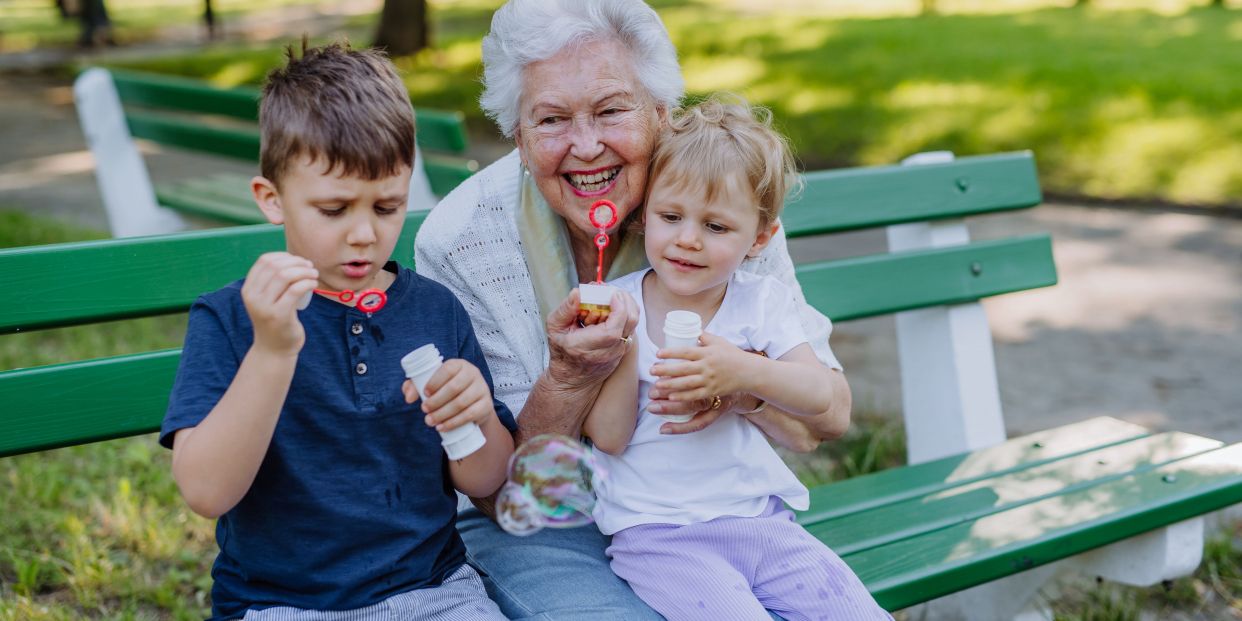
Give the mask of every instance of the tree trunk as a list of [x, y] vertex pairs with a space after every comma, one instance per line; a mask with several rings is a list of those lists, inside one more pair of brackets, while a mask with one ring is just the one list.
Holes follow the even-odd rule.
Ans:
[[427, 17], [427, 0], [385, 0], [381, 14], [374, 45], [377, 47], [386, 49], [390, 56], [402, 56], [414, 53], [430, 45]]

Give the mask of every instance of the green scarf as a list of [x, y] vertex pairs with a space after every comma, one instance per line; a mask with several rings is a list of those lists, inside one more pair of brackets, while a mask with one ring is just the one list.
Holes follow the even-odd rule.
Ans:
[[[572, 255], [566, 221], [552, 210], [538, 189], [532, 175], [522, 165], [519, 187], [519, 211], [517, 217], [517, 226], [533, 288], [541, 315], [545, 320], [579, 283]], [[622, 239], [618, 253], [607, 271], [606, 280], [611, 280], [648, 266], [640, 235], [626, 234]]]

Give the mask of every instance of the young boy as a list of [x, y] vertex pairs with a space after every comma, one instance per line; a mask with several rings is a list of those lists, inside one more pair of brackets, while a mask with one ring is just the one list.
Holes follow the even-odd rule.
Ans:
[[[829, 368], [818, 360], [802, 330], [794, 294], [777, 280], [737, 269], [747, 258], [756, 257], [776, 232], [788, 178], [795, 176], [792, 158], [782, 137], [771, 128], [769, 117], [743, 104], [710, 99], [672, 114], [653, 156], [643, 216], [644, 245], [651, 267], [612, 282], [640, 311], [633, 344], [604, 386], [582, 428], [602, 452], [596, 456], [609, 475], [599, 482], [594, 516], [602, 532], [613, 537], [607, 552], [614, 572], [629, 583], [637, 595], [670, 620], [766, 619], [768, 609], [791, 621], [891, 620], [841, 558], [796, 524], [785, 504], [806, 510], [809, 493], [769, 444], [763, 430], [769, 411], [779, 409], [795, 416], [831, 416], [842, 434], [849, 425], [849, 409], [836, 407]], [[716, 398], [741, 393], [759, 399], [757, 407], [740, 415], [726, 414], [701, 431], [686, 435], [661, 434], [660, 402]], [[704, 324], [698, 347], [665, 348], [665, 315], [672, 310], [693, 310]]]
[[[159, 441], [173, 450], [172, 471], [189, 508], [206, 517], [219, 517], [212, 597], [214, 619], [352, 619], [357, 618], [504, 619], [465, 560], [465, 549], [455, 529], [456, 491], [486, 498], [502, 484], [515, 428], [510, 411], [492, 397], [490, 377], [465, 310], [447, 289], [389, 261], [404, 222], [415, 134], [408, 93], [389, 62], [379, 53], [336, 45], [306, 50], [297, 59], [290, 48], [287, 66], [270, 73], [261, 104], [261, 174], [250, 184], [257, 203], [270, 222], [284, 225], [287, 251], [262, 255], [244, 279], [199, 298], [191, 309], [185, 346]], [[403, 354], [431, 342], [448, 359], [427, 384], [428, 397], [415, 407], [418, 395], [398, 364]], [[441, 447], [438, 432], [477, 422], [487, 443], [465, 459], [450, 462]], [[321, 293], [302, 311], [297, 307], [316, 288], [333, 291], [379, 289], [387, 294], [387, 304], [372, 314]]]

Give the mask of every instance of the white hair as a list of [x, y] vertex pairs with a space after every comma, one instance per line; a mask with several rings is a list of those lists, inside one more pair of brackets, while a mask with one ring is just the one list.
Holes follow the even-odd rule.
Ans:
[[684, 83], [674, 46], [659, 16], [642, 0], [510, 0], [494, 13], [490, 31], [483, 39], [482, 52], [484, 90], [479, 102], [486, 114], [495, 121], [504, 135], [512, 138], [517, 127], [523, 74], [526, 65], [551, 58], [570, 45], [592, 40], [616, 39], [632, 53], [636, 76], [658, 105], [670, 110], [676, 107], [684, 94]]

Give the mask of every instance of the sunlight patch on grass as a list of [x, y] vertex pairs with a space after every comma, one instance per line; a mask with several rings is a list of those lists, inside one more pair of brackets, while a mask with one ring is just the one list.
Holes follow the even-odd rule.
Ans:
[[718, 56], [709, 57], [695, 56], [684, 59], [683, 68], [686, 79], [687, 90], [693, 92], [740, 91], [764, 76], [767, 66], [762, 62], [753, 58], [741, 56], [724, 57]]
[[799, 90], [790, 96], [785, 103], [786, 110], [798, 114], [806, 114], [826, 111], [851, 105], [855, 102], [856, 96], [854, 92], [845, 88], [818, 87]]
[[894, 88], [882, 103], [889, 108], [902, 109], [923, 109], [933, 106], [960, 106], [967, 105], [994, 104], [1010, 98], [1010, 94], [997, 87], [975, 82], [926, 82], [914, 81], [901, 83]]

